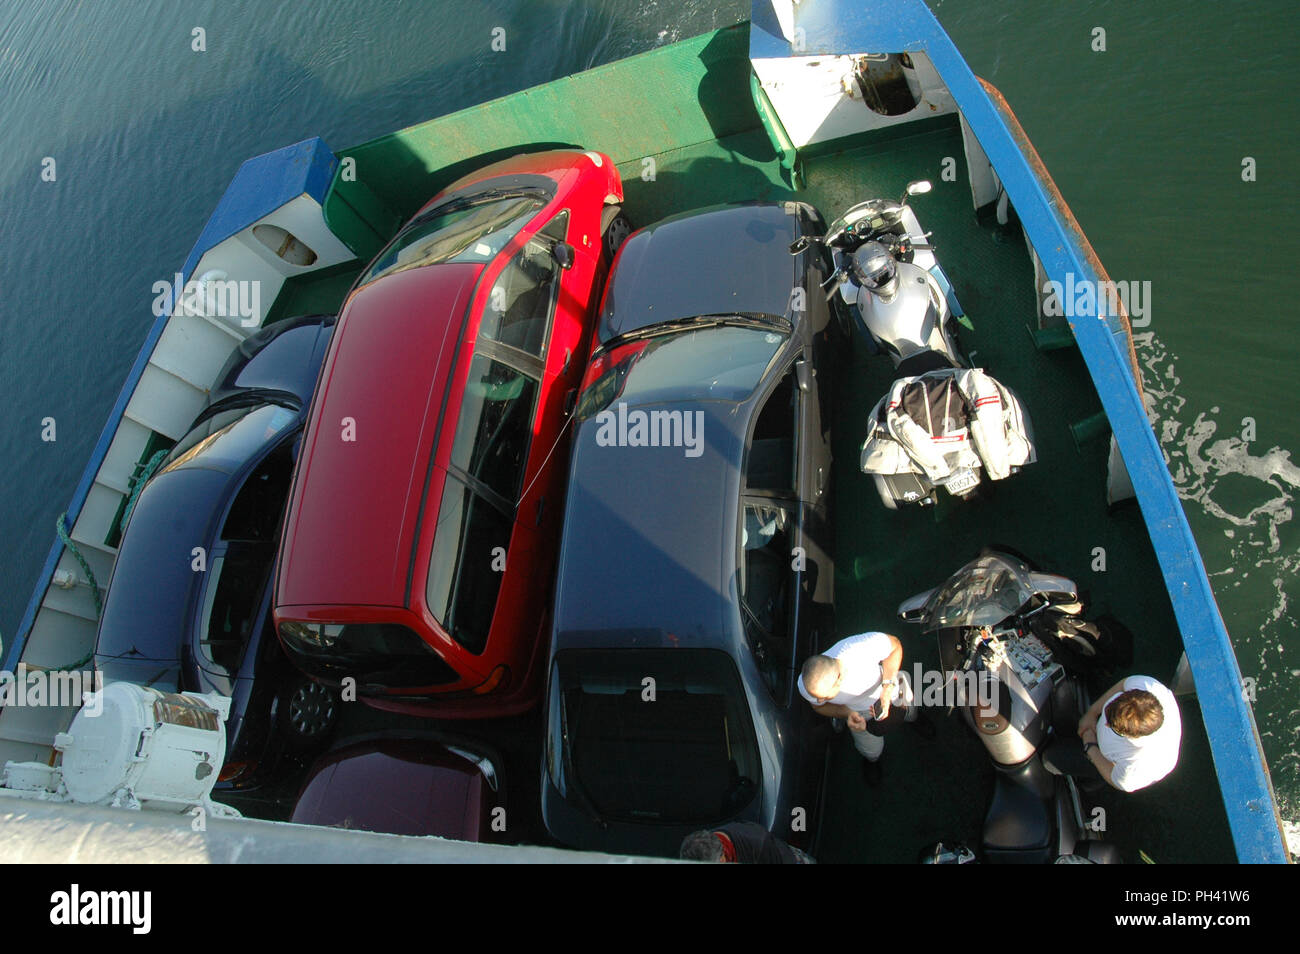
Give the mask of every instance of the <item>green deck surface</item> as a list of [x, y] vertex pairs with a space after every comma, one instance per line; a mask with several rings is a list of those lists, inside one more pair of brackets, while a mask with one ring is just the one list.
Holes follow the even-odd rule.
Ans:
[[[1183, 647], [1137, 505], [1109, 513], [1105, 500], [1107, 433], [1076, 447], [1068, 426], [1099, 411], [1100, 405], [1078, 350], [1036, 351], [1026, 330], [1034, 315], [1032, 268], [1018, 226], [983, 225], [971, 209], [959, 131], [954, 128], [806, 161], [807, 198], [829, 216], [861, 197], [899, 194], [908, 179], [929, 177], [936, 190], [913, 201], [919, 220], [932, 237], [936, 252], [976, 330], [961, 336], [974, 361], [1016, 391], [1032, 416], [1039, 461], [994, 487], [990, 500], [961, 503], [941, 494], [937, 507], [890, 512], [881, 505], [870, 480], [858, 470], [858, 452], [870, 409], [887, 388], [893, 372], [887, 357], [869, 355], [858, 340], [848, 369], [837, 380], [833, 482], [837, 540], [837, 626], [841, 636], [875, 628], [893, 633], [904, 643], [906, 668], [919, 659], [927, 669], [938, 667], [937, 644], [894, 615], [899, 602], [940, 582], [989, 543], [1011, 546], [1050, 571], [1073, 577], [1087, 598], [1089, 616], [1110, 612], [1136, 635], [1132, 670], [1169, 682]], [[825, 861], [915, 861], [919, 849], [940, 840], [963, 840], [975, 847], [993, 782], [993, 770], [981, 744], [951, 716], [935, 712], [939, 735], [930, 742], [905, 729], [887, 741], [882, 786], [869, 789], [860, 777], [860, 760], [846, 737], [838, 741], [820, 852]], [[1232, 861], [1235, 856], [1198, 708], [1193, 699], [1183, 704], [1184, 733], [1180, 766], [1170, 778], [1144, 791], [1126, 795], [1107, 789], [1092, 799], [1105, 810], [1106, 836], [1133, 862], [1143, 850], [1157, 862]], [[944, 184], [938, 172], [944, 156], [958, 158], [958, 181]], [[1105, 571], [1093, 572], [1094, 548], [1104, 549]], [[1113, 679], [1092, 688], [1104, 692]]]
[[369, 259], [397, 226], [440, 189], [461, 176], [492, 161], [539, 148], [573, 146], [606, 152], [625, 173], [627, 164], [642, 157], [668, 155], [757, 127], [758, 117], [749, 95], [748, 29], [735, 26], [571, 76], [393, 133], [338, 154], [355, 161], [355, 181], [337, 181], [325, 203], [326, 217], [334, 231], [362, 258]]
[[[745, 30], [731, 28], [438, 119], [339, 154], [356, 158], [357, 183], [337, 182], [326, 204], [331, 223], [366, 260], [409, 214], [446, 183], [484, 161], [510, 154], [526, 143], [573, 143], [608, 153], [624, 175], [627, 214], [636, 227], [677, 212], [731, 200], [796, 198], [813, 203], [828, 219], [862, 198], [899, 195], [908, 180], [930, 177], [936, 190], [912, 203], [976, 331], [962, 334], [976, 362], [1019, 393], [1033, 420], [1040, 461], [999, 485], [988, 501], [959, 504], [944, 496], [935, 508], [887, 512], [856, 462], [869, 411], [888, 385], [893, 368], [857, 339], [836, 380], [833, 494], [837, 539], [837, 617], [840, 636], [878, 628], [900, 636], [910, 664], [938, 668], [937, 646], [893, 615], [899, 601], [940, 582], [989, 543], [1009, 544], [1051, 571], [1073, 577], [1089, 598], [1089, 615], [1108, 611], [1127, 623], [1137, 637], [1132, 671], [1170, 682], [1182, 645], [1153, 553], [1135, 505], [1109, 514], [1105, 499], [1107, 435], [1075, 445], [1068, 426], [1098, 412], [1100, 405], [1081, 357], [1073, 347], [1039, 353], [1026, 330], [1034, 315], [1031, 266], [1020, 230], [981, 222], [970, 206], [961, 139], [955, 120], [926, 123], [921, 133], [805, 157], [806, 188], [793, 193], [750, 99]], [[928, 741], [907, 730], [888, 739], [881, 787], [868, 788], [847, 734], [835, 738], [818, 852], [824, 861], [909, 862], [936, 840], [963, 840], [976, 847], [994, 773], [982, 746], [952, 717], [937, 709], [938, 737]], [[1232, 861], [1235, 856], [1197, 705], [1184, 699], [1180, 767], [1167, 780], [1138, 794], [1100, 793], [1107, 834], [1133, 862], [1141, 848], [1157, 862]], [[277, 300], [275, 316], [337, 309], [355, 271], [355, 265], [293, 284]], [[514, 797], [536, 802], [536, 752], [530, 745], [514, 758]], [[958, 163], [956, 182], [941, 181], [942, 161], [951, 155]], [[1092, 571], [1097, 547], [1105, 549], [1106, 571]], [[647, 156], [654, 160], [654, 177], [643, 176]], [[531, 722], [515, 736], [537, 738]], [[517, 837], [538, 842], [540, 833], [524, 830]]]

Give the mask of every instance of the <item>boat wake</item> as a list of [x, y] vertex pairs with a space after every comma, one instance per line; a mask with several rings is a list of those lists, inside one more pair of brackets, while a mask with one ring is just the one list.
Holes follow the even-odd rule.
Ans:
[[[1177, 357], [1151, 332], [1133, 335], [1143, 372], [1147, 408], [1180, 499], [1195, 504], [1228, 543], [1214, 546], [1202, 536], [1202, 554], [1235, 645], [1244, 676], [1252, 680], [1257, 722], [1269, 756], [1280, 809], [1286, 818], [1300, 818], [1300, 708], [1293, 707], [1295, 681], [1300, 674], [1294, 655], [1300, 647], [1294, 613], [1288, 613], [1300, 574], [1300, 558], [1293, 541], [1284, 542], [1300, 482], [1300, 468], [1289, 451], [1276, 446], [1256, 452], [1252, 421], [1224, 422], [1218, 406], [1190, 414], [1176, 369]], [[1289, 851], [1300, 859], [1300, 823], [1286, 821]], [[1188, 515], [1203, 528], [1206, 523], [1191, 506]], [[1268, 602], [1259, 599], [1266, 590], [1271, 591]]]

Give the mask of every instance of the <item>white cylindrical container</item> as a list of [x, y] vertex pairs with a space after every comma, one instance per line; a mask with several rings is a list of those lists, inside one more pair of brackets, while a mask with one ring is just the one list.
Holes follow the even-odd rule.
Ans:
[[216, 694], [196, 695], [164, 692], [123, 682], [109, 684], [76, 715], [68, 732], [58, 734], [54, 746], [63, 753], [61, 772], [69, 795], [76, 802], [136, 805], [178, 810], [206, 801], [214, 785], [225, 756], [225, 723], [230, 701]]

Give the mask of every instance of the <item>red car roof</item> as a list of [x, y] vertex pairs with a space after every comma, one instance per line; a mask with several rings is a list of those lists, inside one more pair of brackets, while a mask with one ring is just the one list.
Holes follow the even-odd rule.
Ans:
[[[461, 338], [463, 319], [482, 265], [469, 263], [430, 265], [390, 274], [356, 291], [347, 302], [332, 341], [302, 450], [285, 535], [276, 604], [282, 606], [321, 604], [401, 606], [428, 468], [447, 382]], [[354, 440], [345, 440], [345, 420], [354, 422]]]

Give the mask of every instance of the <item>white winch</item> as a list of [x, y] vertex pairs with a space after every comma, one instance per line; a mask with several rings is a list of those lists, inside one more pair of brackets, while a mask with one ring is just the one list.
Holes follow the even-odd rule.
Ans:
[[225, 724], [231, 701], [218, 694], [170, 693], [117, 681], [89, 697], [67, 731], [56, 735], [53, 746], [62, 753], [61, 765], [55, 769], [38, 763], [5, 763], [2, 786], [12, 791], [24, 791], [41, 798], [133, 808], [148, 808], [180, 813], [201, 805], [219, 814], [236, 814], [232, 809], [212, 803], [209, 797], [225, 758]]

